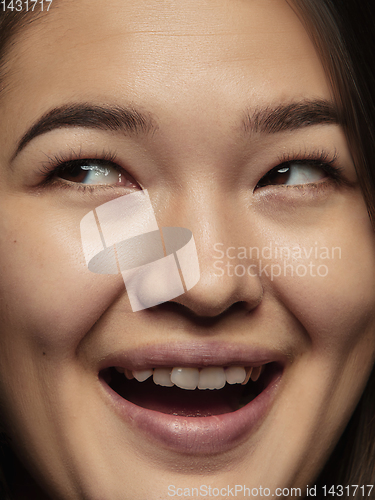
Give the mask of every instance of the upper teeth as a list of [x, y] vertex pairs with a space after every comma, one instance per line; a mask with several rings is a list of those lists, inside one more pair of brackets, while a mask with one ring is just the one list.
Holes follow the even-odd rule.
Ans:
[[263, 370], [264, 366], [253, 367], [231, 366], [226, 368], [220, 367], [206, 367], [202, 369], [186, 367], [160, 368], [130, 371], [121, 367], [116, 367], [116, 370], [121, 373], [125, 373], [125, 376], [129, 379], [135, 378], [137, 381], [142, 382], [153, 376], [153, 380], [155, 384], [168, 387], [175, 385], [180, 388], [189, 390], [200, 389], [220, 389], [224, 387], [226, 383], [233, 384], [246, 384], [250, 378], [254, 381], [258, 379]]

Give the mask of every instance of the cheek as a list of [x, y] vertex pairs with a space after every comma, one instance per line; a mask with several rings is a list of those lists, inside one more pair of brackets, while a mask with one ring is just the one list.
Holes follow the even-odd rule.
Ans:
[[[12, 223], [3, 228], [0, 246], [1, 267], [0, 296], [0, 317], [3, 327], [3, 343], [7, 337], [15, 348], [19, 345], [30, 345], [39, 350], [52, 349], [61, 354], [76, 347], [78, 343], [104, 312], [124, 290], [124, 284], [120, 275], [111, 276], [94, 274], [87, 269], [82, 251], [78, 219], [77, 223], [56, 224], [40, 224], [40, 218], [31, 218], [27, 221], [13, 217]], [[17, 345], [13, 340], [17, 334]]]
[[336, 353], [340, 351], [345, 355], [365, 337], [371, 339], [372, 350], [374, 350], [375, 336], [375, 279], [375, 243], [373, 232], [367, 220], [353, 228], [344, 227], [322, 229], [318, 236], [303, 239], [303, 244], [296, 241], [292, 258], [285, 260], [279, 259], [278, 264], [282, 267], [286, 264], [292, 265], [286, 275], [274, 278], [273, 286], [284, 304], [303, 326], [315, 348], [321, 349], [328, 353]]

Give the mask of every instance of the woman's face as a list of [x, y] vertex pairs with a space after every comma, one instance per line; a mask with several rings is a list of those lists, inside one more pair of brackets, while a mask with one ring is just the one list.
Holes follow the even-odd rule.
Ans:
[[[4, 91], [1, 98], [0, 197], [1, 326], [0, 389], [5, 425], [18, 455], [53, 498], [154, 500], [218, 488], [220, 498], [237, 485], [237, 496], [242, 497], [241, 487], [270, 489], [310, 486], [342, 432], [364, 388], [374, 361], [375, 326], [374, 307], [375, 240], [343, 130], [337, 122], [331, 92], [316, 52], [296, 14], [284, 0], [171, 0], [54, 1], [49, 11], [21, 32], [10, 52]], [[142, 188], [147, 189], [159, 227], [174, 226], [192, 230], [200, 266], [200, 282], [189, 291], [164, 304], [133, 313], [121, 275], [96, 274], [88, 270], [82, 248], [79, 221], [95, 207]], [[187, 368], [215, 367], [218, 379], [229, 366], [253, 368], [253, 376], [265, 364], [258, 383], [226, 385], [223, 390], [188, 390], [129, 380], [111, 367], [133, 370], [180, 367], [183, 380], [189, 375]], [[24, 135], [50, 111], [46, 126], [34, 128], [18, 148]], [[69, 160], [64, 170], [52, 171], [57, 164]], [[239, 399], [242, 389], [257, 398]], [[129, 126], [129, 109], [139, 122]], [[114, 126], [113, 114], [125, 122]], [[127, 395], [129, 402], [113, 390]]]

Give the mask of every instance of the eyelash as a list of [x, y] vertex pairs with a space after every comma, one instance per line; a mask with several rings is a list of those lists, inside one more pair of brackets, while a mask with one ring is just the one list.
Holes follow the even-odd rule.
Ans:
[[[39, 169], [44, 178], [42, 183], [44, 186], [58, 184], [59, 187], [72, 188], [82, 191], [87, 191], [92, 192], [98, 189], [112, 189], [116, 186], [110, 184], [102, 185], [88, 185], [60, 180], [58, 178], [59, 174], [67, 170], [74, 162], [87, 161], [95, 161], [96, 163], [109, 164], [120, 173], [124, 173], [129, 175], [117, 162], [117, 153], [103, 151], [102, 154], [96, 154], [90, 157], [83, 156], [81, 153], [77, 154], [72, 150], [68, 155], [60, 153], [48, 158], [48, 162], [44, 163]], [[317, 150], [319, 151], [292, 153], [287, 153], [278, 158], [277, 165], [266, 173], [257, 184], [256, 189], [267, 186], [261, 186], [261, 181], [284, 167], [289, 167], [294, 164], [301, 164], [318, 167], [322, 169], [330, 179], [338, 184], [344, 183], [345, 179], [342, 174], [343, 168], [337, 165], [337, 161], [338, 155], [336, 151], [332, 154], [324, 150]], [[307, 184], [283, 185], [279, 185], [285, 188], [311, 186], [317, 183], [305, 183]], [[318, 184], [324, 184], [323, 182]]]
[[[334, 154], [333, 154], [324, 150], [317, 150], [309, 153], [305, 152], [293, 153], [286, 153], [278, 159], [277, 165], [266, 173], [259, 181], [255, 189], [266, 187], [261, 185], [262, 180], [285, 167], [289, 167], [294, 164], [305, 165], [321, 168], [328, 176], [333, 181], [337, 184], [341, 184], [345, 182], [345, 178], [343, 176], [343, 168], [337, 165], [338, 154], [335, 150]], [[292, 188], [296, 187], [301, 188], [313, 185], [318, 187], [318, 184], [326, 184], [322, 182], [317, 183], [310, 183], [290, 185], [280, 185], [283, 187]]]
[[100, 154], [96, 154], [89, 157], [82, 155], [82, 153], [76, 154], [73, 150], [68, 154], [60, 153], [48, 158], [48, 161], [44, 163], [39, 169], [39, 171], [44, 177], [42, 184], [45, 186], [50, 186], [58, 184], [59, 187], [76, 189], [80, 191], [87, 191], [92, 192], [98, 189], [112, 189], [116, 186], [110, 184], [102, 185], [87, 185], [78, 183], [68, 182], [58, 179], [58, 176], [69, 168], [72, 163], [86, 161], [94, 161], [99, 164], [111, 165], [114, 169], [120, 173], [129, 175], [117, 162], [117, 153], [104, 151]]

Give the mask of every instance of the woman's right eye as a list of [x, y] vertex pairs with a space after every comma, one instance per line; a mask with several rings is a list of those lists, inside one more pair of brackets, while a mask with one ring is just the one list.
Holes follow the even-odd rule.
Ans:
[[66, 161], [60, 164], [49, 174], [49, 178], [60, 179], [79, 184], [88, 185], [111, 185], [127, 187], [134, 187], [139, 188], [139, 186], [133, 178], [116, 164], [112, 161], [99, 159], [82, 159]]

